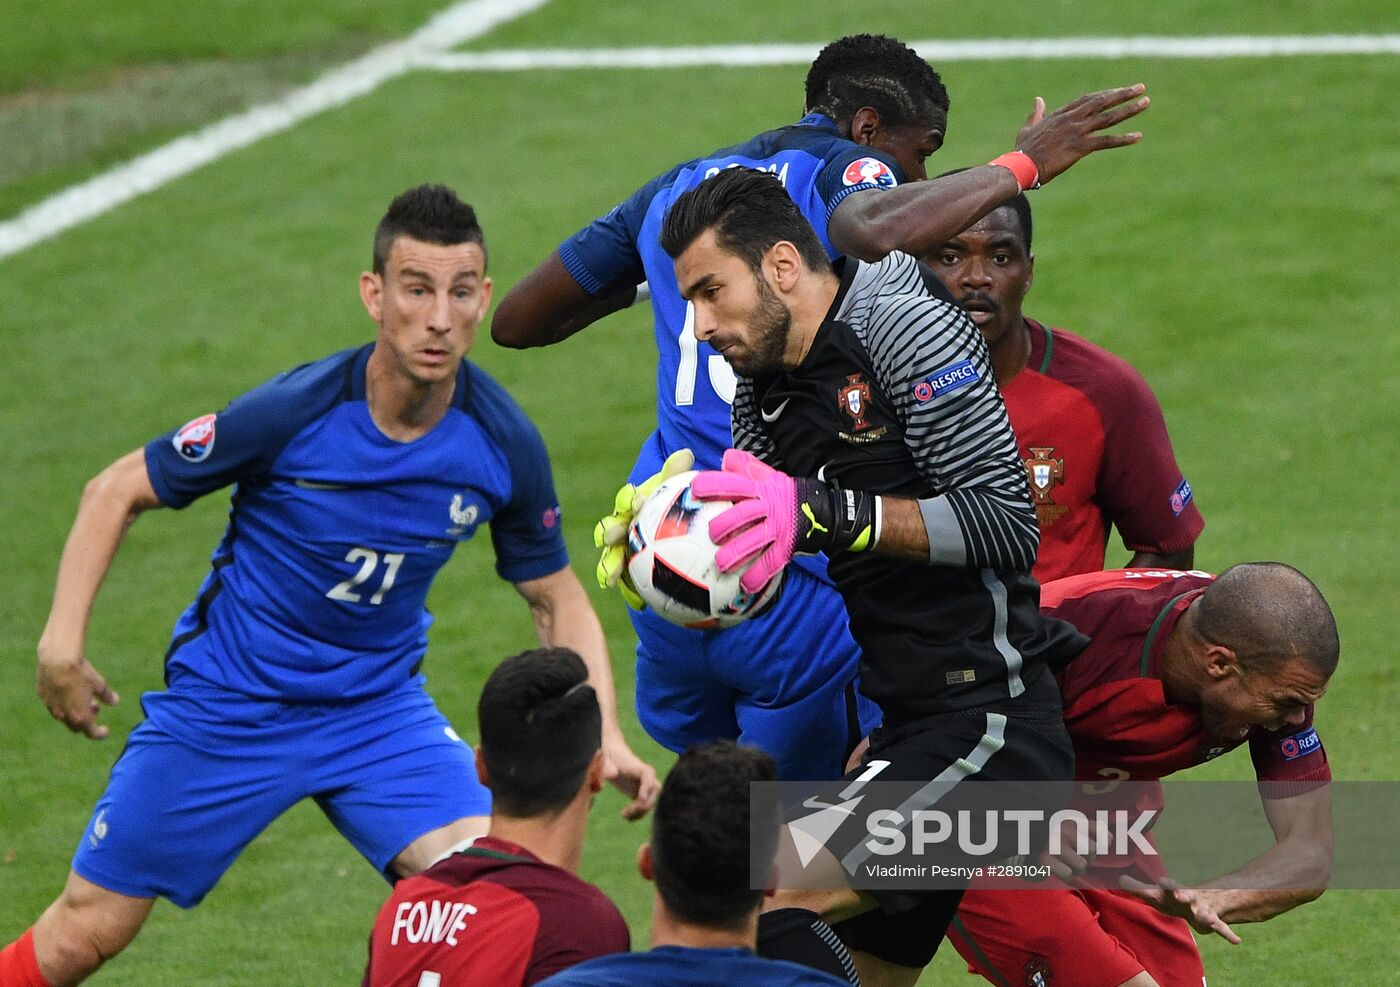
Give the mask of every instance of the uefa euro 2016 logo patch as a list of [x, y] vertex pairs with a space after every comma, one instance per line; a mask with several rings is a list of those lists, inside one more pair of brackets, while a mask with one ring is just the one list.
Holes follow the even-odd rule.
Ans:
[[172, 446], [182, 458], [192, 463], [200, 463], [207, 459], [213, 450], [216, 434], [216, 414], [211, 413], [195, 418], [180, 428], [172, 438]]
[[1285, 761], [1292, 761], [1311, 754], [1319, 748], [1320, 740], [1314, 727], [1298, 734], [1284, 738], [1279, 743], [1280, 753]]
[[1173, 492], [1170, 503], [1174, 516], [1180, 516], [1192, 499], [1193, 493], [1188, 481], [1183, 477]]
[[936, 371], [914, 385], [913, 394], [917, 403], [924, 404], [938, 397], [980, 380], [979, 372], [971, 360], [963, 360]]
[[892, 171], [884, 162], [872, 157], [864, 157], [851, 162], [844, 171], [843, 184], [847, 187], [870, 184], [883, 188], [890, 188], [898, 184]]

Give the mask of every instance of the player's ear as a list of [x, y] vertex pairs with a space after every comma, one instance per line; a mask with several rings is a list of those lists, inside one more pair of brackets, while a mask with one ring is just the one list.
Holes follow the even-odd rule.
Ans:
[[804, 267], [800, 254], [794, 244], [788, 241], [780, 240], [770, 247], [764, 258], [763, 266], [774, 286], [780, 292], [792, 289]]
[[481, 746], [477, 745], [474, 750], [475, 766], [476, 772], [478, 779], [483, 786], [489, 789], [491, 786], [488, 770], [485, 762]]
[[637, 864], [638, 870], [643, 879], [649, 882], [654, 881], [654, 868], [651, 848], [649, 842], [640, 845], [637, 855]]
[[1206, 647], [1204, 668], [1207, 676], [1213, 681], [1221, 681], [1239, 672], [1240, 668], [1238, 658], [1233, 649], [1221, 645], [1211, 644]]
[[851, 139], [854, 143], [865, 146], [873, 146], [880, 133], [881, 123], [878, 111], [874, 107], [866, 106], [857, 110], [851, 120]]
[[587, 787], [590, 792], [595, 794], [601, 791], [604, 785], [605, 756], [601, 748], [593, 756], [588, 766], [586, 774]]
[[382, 324], [382, 304], [383, 282], [382, 276], [373, 272], [363, 272], [360, 277], [359, 284], [359, 293], [366, 310], [373, 321], [377, 324]]
[[1034, 253], [1027, 256], [1027, 272], [1023, 294], [1028, 293], [1032, 286], [1034, 278]]

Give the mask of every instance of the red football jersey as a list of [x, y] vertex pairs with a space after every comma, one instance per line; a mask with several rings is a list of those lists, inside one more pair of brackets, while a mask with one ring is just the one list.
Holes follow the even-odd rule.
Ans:
[[1041, 530], [1041, 545], [1033, 573], [1042, 583], [1069, 575], [1102, 569], [1110, 525], [1117, 527], [1127, 549], [1162, 554], [1180, 551], [1193, 544], [1205, 525], [1188, 484], [1175, 459], [1160, 406], [1143, 377], [1127, 362], [1073, 334], [1026, 319], [1032, 340], [1028, 365], [1001, 389], [1027, 472]]
[[442, 860], [423, 873], [400, 881], [379, 913], [370, 938], [369, 963], [362, 987], [421, 987], [425, 973], [438, 975], [431, 983], [454, 984], [529, 985], [584, 960], [630, 949], [630, 935], [620, 912], [601, 891], [566, 870], [544, 862], [515, 843], [484, 836], [467, 849]]
[[[1076, 751], [1077, 805], [1084, 812], [1096, 808], [1163, 809], [1160, 777], [1206, 761], [1248, 741], [1258, 779], [1286, 782], [1290, 795], [1302, 784], [1329, 781], [1330, 770], [1309, 709], [1304, 724], [1275, 732], [1258, 729], [1231, 741], [1213, 741], [1203, 728], [1198, 707], [1168, 702], [1159, 675], [1164, 644], [1183, 613], [1216, 577], [1204, 572], [1137, 569], [1087, 573], [1046, 583], [1042, 588], [1042, 611], [1071, 622], [1092, 641], [1059, 675], [1065, 718]], [[1113, 872], [1131, 868], [1139, 880], [1154, 881], [1165, 874], [1165, 863], [1156, 855], [1098, 853], [1092, 864], [1102, 888], [1068, 887], [1052, 879], [1033, 893], [973, 886], [964, 897], [950, 939], [971, 970], [996, 983], [1122, 983], [1144, 969], [1162, 984], [1203, 984], [1204, 970], [1188, 926], [1117, 890]], [[1151, 784], [1119, 788], [1129, 780]]]
[[1256, 728], [1240, 739], [1212, 739], [1203, 728], [1199, 708], [1166, 700], [1159, 665], [1164, 644], [1181, 615], [1216, 577], [1205, 572], [1137, 569], [1088, 573], [1044, 584], [1040, 604], [1044, 613], [1066, 620], [1091, 637], [1091, 643], [1058, 675], [1066, 721], [1076, 752], [1076, 775], [1082, 780], [1153, 780], [1206, 761], [1248, 741], [1257, 777], [1262, 781], [1317, 782], [1331, 780], [1326, 753], [1312, 726], [1313, 708], [1308, 707], [1304, 724], [1273, 732]]

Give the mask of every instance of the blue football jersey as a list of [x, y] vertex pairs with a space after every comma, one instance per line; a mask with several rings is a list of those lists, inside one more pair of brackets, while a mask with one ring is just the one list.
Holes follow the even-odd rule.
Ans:
[[382, 695], [414, 676], [425, 652], [431, 618], [424, 605], [431, 582], [457, 545], [489, 523], [498, 574], [512, 583], [542, 577], [567, 566], [558, 505], [544, 444], [535, 428], [501, 386], [479, 369], [463, 361], [451, 409], [431, 431], [410, 443], [392, 440], [373, 423], [365, 397], [365, 370], [373, 344], [293, 369], [239, 397], [217, 414], [204, 415], [146, 445], [147, 474], [162, 504], [180, 509], [205, 493], [233, 484], [229, 524], [195, 602], [180, 616], [166, 658], [166, 680], [172, 686], [188, 675], [247, 696], [289, 701], [330, 702]]
[[614, 954], [586, 961], [539, 982], [539, 987], [633, 987], [637, 984], [655, 984], [670, 987], [711, 987], [718, 984], [752, 987], [849, 987], [849, 982], [818, 970], [785, 961], [761, 958], [744, 948], [702, 948], [675, 946], [660, 946], [646, 952]]
[[888, 156], [844, 138], [832, 119], [814, 112], [793, 125], [764, 133], [746, 142], [678, 166], [645, 185], [630, 198], [559, 245], [559, 257], [580, 286], [595, 296], [647, 281], [651, 288], [657, 349], [657, 429], [644, 444], [632, 475], [634, 482], [657, 471], [668, 454], [684, 447], [694, 450], [698, 469], [718, 469], [723, 451], [730, 446], [730, 410], [737, 378], [717, 351], [694, 337], [692, 307], [680, 297], [671, 259], [658, 243], [662, 222], [672, 200], [725, 167], [744, 166], [774, 172], [812, 226], [829, 254], [835, 255], [826, 231], [830, 214], [847, 195], [863, 190], [895, 187], [903, 177], [898, 165]]

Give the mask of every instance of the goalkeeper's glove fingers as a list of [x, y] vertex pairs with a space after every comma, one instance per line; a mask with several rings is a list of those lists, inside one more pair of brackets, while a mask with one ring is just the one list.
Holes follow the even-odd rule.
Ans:
[[616, 492], [612, 512], [601, 519], [595, 527], [594, 536], [595, 546], [601, 549], [606, 547], [625, 543], [628, 529], [642, 503], [667, 479], [691, 469], [694, 461], [693, 453], [688, 449], [682, 449], [670, 455], [659, 471], [646, 479], [640, 485], [626, 484]]
[[658, 472], [644, 480], [635, 490], [636, 495], [632, 509], [633, 513], [665, 480], [692, 469], [694, 465], [694, 456], [692, 451], [687, 448], [683, 448], [669, 455]]
[[626, 484], [614, 496], [613, 511], [595, 525], [594, 537], [595, 547], [602, 550], [596, 569], [596, 576], [601, 589], [618, 588], [629, 606], [637, 610], [645, 609], [645, 602], [637, 592], [625, 568], [628, 530], [641, 504], [667, 479], [691, 469], [694, 462], [693, 454], [686, 448], [669, 455], [659, 471], [646, 479], [640, 485]]
[[696, 498], [731, 500], [735, 504], [711, 521], [709, 532], [713, 541], [721, 547], [715, 558], [720, 571], [730, 572], [745, 567], [740, 583], [745, 592], [756, 593], [787, 565], [794, 554], [813, 554], [823, 551], [862, 551], [872, 548], [878, 536], [879, 498], [860, 491], [842, 490], [822, 480], [790, 477], [745, 452], [731, 449], [725, 453], [722, 471], [703, 471], [690, 486]]
[[625, 545], [615, 544], [603, 548], [596, 570], [596, 577], [600, 588], [607, 590], [616, 587], [621, 593], [627, 604], [634, 610], [643, 610], [646, 606], [645, 602], [637, 591], [625, 565]]

